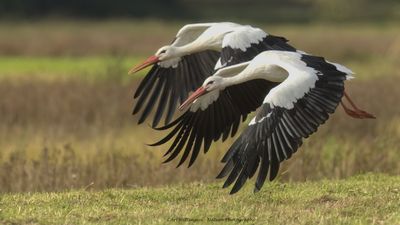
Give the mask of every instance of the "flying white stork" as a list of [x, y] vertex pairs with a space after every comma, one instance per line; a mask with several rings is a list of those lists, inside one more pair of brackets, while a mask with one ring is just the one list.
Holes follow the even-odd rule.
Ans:
[[[207, 77], [213, 74], [215, 69], [224, 67], [251, 60], [258, 54], [266, 50], [275, 50], [296, 51], [296, 49], [289, 45], [285, 38], [267, 34], [259, 28], [227, 22], [219, 23], [207, 23], [189, 24], [180, 29], [175, 38], [172, 44], [162, 47], [152, 56], [139, 65], [131, 69], [129, 73], [135, 73], [149, 66], [154, 65], [139, 85], [134, 96], [138, 99], [134, 108], [133, 114], [143, 111], [137, 123], [143, 123], [156, 105], [156, 111], [151, 125], [155, 128], [165, 114], [165, 125], [170, 122], [178, 104], [180, 104], [187, 98], [189, 93], [201, 85]], [[251, 86], [256, 86], [261, 84], [255, 84]], [[250, 87], [242, 87], [245, 89]]]
[[[228, 176], [224, 184], [224, 188], [235, 182], [230, 194], [236, 193], [244, 184], [246, 180], [254, 176], [257, 169], [259, 168], [254, 191], [260, 190], [269, 172], [269, 180], [273, 180], [277, 176], [280, 162], [290, 158], [302, 144], [302, 140], [316, 131], [318, 127], [328, 119], [329, 114], [333, 113], [344, 95], [355, 109], [344, 108], [349, 115], [358, 118], [375, 118], [374, 116], [357, 108], [344, 91], [344, 81], [352, 77], [353, 72], [341, 65], [328, 62], [324, 58], [296, 52], [280, 51], [265, 51], [256, 56], [252, 61], [238, 64], [220, 69], [215, 74], [204, 81], [203, 85], [199, 88], [181, 105], [180, 109], [190, 107], [185, 113], [170, 124], [157, 129], [162, 130], [173, 129], [166, 137], [153, 145], [160, 145], [174, 138], [173, 143], [166, 153], [169, 157], [165, 162], [172, 160], [184, 149], [179, 166], [185, 161], [192, 151], [189, 167], [195, 160], [203, 144], [205, 153], [209, 149], [211, 142], [220, 139], [222, 134], [223, 141], [229, 134], [234, 135], [237, 131], [240, 121], [244, 121], [247, 115], [258, 108], [256, 115], [223, 157], [222, 162], [226, 163], [217, 178]], [[243, 87], [253, 81], [269, 84], [268, 89], [254, 86], [243, 91]]]

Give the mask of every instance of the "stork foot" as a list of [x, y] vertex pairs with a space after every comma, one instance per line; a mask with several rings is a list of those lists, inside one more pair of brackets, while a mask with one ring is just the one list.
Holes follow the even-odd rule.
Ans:
[[[362, 110], [356, 109], [358, 110], [353, 110], [343, 107], [345, 109], [346, 114], [350, 116], [351, 117], [358, 119], [375, 119], [376, 117], [372, 114], [369, 113]], [[343, 106], [343, 102], [342, 105]]]
[[353, 110], [345, 106], [347, 105], [344, 105], [343, 101], [341, 101], [341, 105], [342, 105], [346, 113], [350, 116], [354, 118], [363, 119], [375, 119], [376, 117], [372, 114], [358, 108], [351, 99], [346, 92], [344, 92], [344, 96], [348, 101], [353, 108]]

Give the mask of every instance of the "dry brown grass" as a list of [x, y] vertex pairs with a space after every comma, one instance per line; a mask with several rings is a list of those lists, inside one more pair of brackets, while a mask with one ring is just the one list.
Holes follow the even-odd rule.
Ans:
[[[2, 121], [0, 125], [0, 191], [32, 191], [55, 190], [83, 187], [99, 189], [107, 187], [126, 187], [146, 185], [157, 185], [198, 180], [211, 181], [221, 167], [219, 161], [223, 153], [232, 142], [217, 143], [207, 155], [202, 155], [194, 167], [189, 169], [183, 168], [175, 169], [176, 162], [168, 165], [162, 164], [162, 154], [167, 147], [150, 148], [144, 145], [158, 139], [162, 135], [146, 126], [136, 126], [134, 117], [130, 115], [133, 101], [131, 97], [135, 84], [121, 84], [117, 82], [89, 83], [75, 81], [63, 82], [49, 82], [33, 80], [22, 82], [0, 82], [0, 117]], [[347, 117], [339, 107], [337, 113], [308, 140], [294, 157], [285, 163], [281, 171], [280, 179], [293, 180], [318, 179], [324, 177], [338, 178], [368, 171], [376, 171], [396, 174], [400, 173], [399, 159], [400, 133], [398, 109], [397, 105], [400, 89], [397, 88], [398, 78], [387, 78], [383, 80], [355, 81], [349, 82], [348, 90], [360, 106], [376, 114], [378, 120], [357, 120]]]

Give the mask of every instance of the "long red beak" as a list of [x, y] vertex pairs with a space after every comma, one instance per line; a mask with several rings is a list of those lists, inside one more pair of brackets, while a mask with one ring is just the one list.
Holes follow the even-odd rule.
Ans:
[[143, 69], [160, 61], [158, 57], [156, 56], [150, 56], [149, 58], [144, 61], [144, 62], [139, 65], [134, 67], [129, 70], [128, 74], [132, 74], [137, 72]]
[[188, 97], [187, 100], [186, 100], [179, 106], [179, 110], [183, 110], [184, 108], [192, 103], [199, 97], [207, 93], [208, 92], [205, 87], [201, 87], [199, 88]]

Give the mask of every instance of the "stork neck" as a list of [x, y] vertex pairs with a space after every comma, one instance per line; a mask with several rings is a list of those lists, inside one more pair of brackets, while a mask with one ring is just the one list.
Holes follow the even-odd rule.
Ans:
[[224, 88], [235, 85], [251, 80], [252, 78], [248, 76], [244, 75], [242, 75], [238, 74], [238, 75], [230, 77], [227, 77], [223, 78], [223, 84]]
[[205, 48], [203, 46], [196, 42], [191, 42], [191, 43], [181, 46], [176, 47], [177, 53], [180, 55], [178, 56], [183, 56], [198, 52], [205, 50]]
[[251, 80], [258, 79], [262, 79], [267, 80], [273, 82], [282, 82], [287, 78], [289, 74], [286, 70], [281, 67], [273, 65], [265, 65], [261, 66], [250, 66], [245, 69], [241, 72], [236, 75], [228, 77], [223, 78], [224, 87], [226, 87], [246, 82]]

